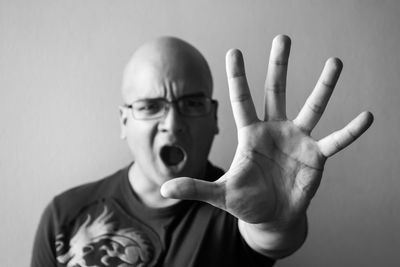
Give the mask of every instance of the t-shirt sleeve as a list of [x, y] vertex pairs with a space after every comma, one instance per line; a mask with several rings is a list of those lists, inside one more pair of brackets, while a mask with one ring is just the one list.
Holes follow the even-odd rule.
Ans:
[[54, 206], [51, 202], [46, 208], [40, 220], [38, 228], [35, 236], [32, 254], [31, 261], [31, 267], [48, 267], [57, 266], [56, 260], [55, 243], [55, 230], [56, 218], [54, 210]]

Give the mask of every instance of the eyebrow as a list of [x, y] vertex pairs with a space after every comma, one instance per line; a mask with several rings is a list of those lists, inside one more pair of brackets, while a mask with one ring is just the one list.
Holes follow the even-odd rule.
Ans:
[[[207, 95], [203, 92], [199, 92], [197, 93], [187, 94], [179, 97], [175, 99], [178, 99], [190, 97], [204, 97]], [[143, 101], [150, 100], [165, 99], [164, 97], [158, 97], [154, 98], [146, 98], [138, 99], [135, 101]]]
[[178, 98], [192, 97], [197, 97], [206, 96], [204, 92], [199, 92], [197, 93], [196, 93], [184, 95], [180, 97], [177, 98], [180, 99]]

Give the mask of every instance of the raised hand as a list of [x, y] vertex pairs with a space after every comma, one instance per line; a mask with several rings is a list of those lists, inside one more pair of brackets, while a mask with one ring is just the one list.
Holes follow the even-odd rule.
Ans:
[[362, 113], [341, 130], [337, 131], [318, 141], [313, 139], [310, 134], [322, 115], [340, 74], [342, 67], [341, 60], [334, 58], [328, 59], [317, 84], [298, 115], [293, 121], [286, 118], [285, 97], [287, 66], [290, 48], [290, 37], [280, 35], [275, 38], [272, 45], [265, 87], [265, 112], [264, 119], [260, 120], [257, 116], [247, 83], [242, 55], [239, 50], [230, 50], [226, 57], [226, 63], [231, 102], [238, 133], [238, 144], [234, 159], [228, 171], [221, 178], [214, 182], [210, 182], [184, 177], [171, 180], [165, 183], [160, 190], [164, 197], [198, 200], [207, 202], [230, 213], [246, 224], [261, 224], [273, 229], [287, 228], [305, 216], [306, 210], [320, 183], [326, 159], [347, 146], [360, 136], [372, 124], [373, 118], [369, 112]]

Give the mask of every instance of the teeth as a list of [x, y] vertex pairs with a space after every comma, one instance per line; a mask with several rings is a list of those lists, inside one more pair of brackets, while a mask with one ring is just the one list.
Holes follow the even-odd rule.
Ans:
[[185, 154], [182, 148], [181, 148], [177, 146], [164, 146], [161, 150], [161, 158], [166, 165], [169, 166], [173, 166], [179, 164], [183, 159], [184, 161]]

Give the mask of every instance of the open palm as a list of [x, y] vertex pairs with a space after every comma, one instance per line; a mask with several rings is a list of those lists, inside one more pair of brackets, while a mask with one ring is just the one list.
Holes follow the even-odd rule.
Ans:
[[288, 225], [305, 215], [306, 210], [320, 183], [326, 159], [347, 146], [362, 134], [372, 124], [373, 116], [368, 112], [363, 112], [345, 127], [318, 141], [310, 137], [311, 130], [315, 127], [325, 108], [342, 69], [341, 60], [334, 58], [328, 59], [315, 88], [296, 118], [292, 121], [286, 118], [285, 94], [287, 69], [290, 47], [290, 40], [287, 36], [279, 35], [273, 41], [265, 87], [265, 117], [261, 121], [257, 116], [247, 83], [242, 55], [239, 50], [230, 50], [227, 54], [227, 72], [232, 108], [238, 132], [238, 146], [232, 163], [228, 171], [214, 183], [185, 177], [173, 179], [164, 184], [161, 191], [163, 195], [167, 197], [205, 201], [232, 214], [240, 220], [250, 224], [267, 223], [271, 225]]

